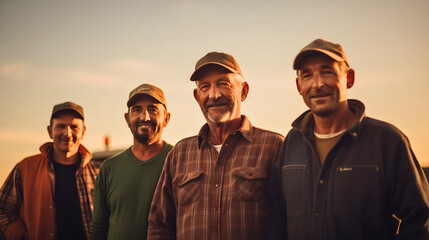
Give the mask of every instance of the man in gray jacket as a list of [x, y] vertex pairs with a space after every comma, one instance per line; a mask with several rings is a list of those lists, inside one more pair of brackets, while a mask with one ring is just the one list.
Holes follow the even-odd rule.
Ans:
[[355, 78], [355, 72], [350, 66], [343, 49], [340, 45], [321, 39], [316, 39], [301, 50], [295, 59], [293, 68], [297, 71], [296, 84], [299, 92], [309, 109], [294, 121], [281, 150], [278, 164], [274, 169], [269, 185], [270, 213], [270, 239], [378, 239], [429, 239], [429, 194], [428, 183], [405, 134], [389, 123], [366, 117], [364, 104], [360, 101], [347, 99], [347, 90], [353, 86]]

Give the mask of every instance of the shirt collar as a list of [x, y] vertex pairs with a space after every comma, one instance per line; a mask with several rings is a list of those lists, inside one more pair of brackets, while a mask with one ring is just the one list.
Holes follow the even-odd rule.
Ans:
[[[249, 142], [251, 142], [252, 137], [252, 133], [253, 127], [249, 120], [245, 115], [241, 115], [242, 123], [242, 124], [239, 129], [236, 130], [229, 135], [233, 135], [239, 133]], [[201, 145], [203, 141], [209, 142], [208, 141], [209, 134], [210, 130], [208, 125], [207, 123], [203, 125], [198, 134], [198, 147], [201, 148]]]
[[[79, 149], [79, 153], [82, 159], [82, 163], [81, 166], [82, 168], [86, 166], [91, 160], [92, 158], [92, 154], [81, 144], [80, 143]], [[52, 160], [53, 144], [52, 142], [48, 142], [44, 144], [39, 148], [39, 149], [42, 154], [46, 156], [49, 160], [50, 161]]]
[[[361, 101], [353, 99], [349, 99], [348, 102], [349, 109], [355, 114], [355, 118], [354, 122], [352, 126], [348, 131], [352, 136], [352, 137], [356, 138], [361, 130], [363, 121], [365, 117], [365, 106]], [[309, 109], [302, 114], [292, 123], [292, 127], [298, 131], [304, 133], [310, 133], [314, 131], [314, 118], [312, 113]]]

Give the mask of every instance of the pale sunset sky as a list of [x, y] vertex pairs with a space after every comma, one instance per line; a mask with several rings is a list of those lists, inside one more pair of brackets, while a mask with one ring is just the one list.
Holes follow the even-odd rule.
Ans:
[[361, 100], [366, 106], [367, 115], [393, 124], [406, 134], [421, 165], [429, 167], [429, 73], [429, 0], [355, 1], [320, 1], [316, 0], [216, 1], [130, 1], [64, 0], [48, 1], [0, 0], [0, 182], [2, 183], [17, 162], [30, 155], [37, 154], [39, 146], [50, 140], [46, 129], [54, 104], [72, 100], [84, 107], [87, 129], [83, 143], [92, 152], [103, 150], [103, 136], [110, 135], [112, 149], [126, 148], [132, 144], [132, 136], [123, 117], [129, 92], [142, 83], [151, 83], [163, 89], [172, 119], [162, 135], [167, 142], [174, 144], [182, 138], [197, 134], [205, 120], [192, 94], [195, 85], [189, 79], [197, 60], [210, 51], [220, 51], [230, 53], [237, 59], [250, 86], [248, 98], [243, 104], [242, 113], [249, 117], [253, 125], [286, 135], [294, 119], [307, 109], [295, 86], [295, 73], [292, 68], [293, 59], [302, 48], [316, 38], [323, 38], [340, 44], [344, 47], [350, 63], [356, 72], [355, 86], [348, 91], [348, 97]]

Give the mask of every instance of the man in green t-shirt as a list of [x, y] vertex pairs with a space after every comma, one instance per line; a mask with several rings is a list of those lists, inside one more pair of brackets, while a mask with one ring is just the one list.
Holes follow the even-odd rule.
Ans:
[[131, 92], [127, 103], [128, 111], [125, 115], [126, 121], [133, 135], [133, 145], [123, 152], [105, 161], [102, 165], [95, 185], [93, 218], [91, 224], [90, 239], [146, 239], [148, 222], [147, 221], [152, 199], [166, 156], [173, 146], [161, 139], [162, 132], [169, 122], [170, 114], [167, 110], [165, 97], [161, 88], [148, 84], [142, 84]]

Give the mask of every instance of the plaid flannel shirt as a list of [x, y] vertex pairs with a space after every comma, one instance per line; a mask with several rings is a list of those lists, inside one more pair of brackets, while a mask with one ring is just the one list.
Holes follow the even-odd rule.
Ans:
[[206, 123], [202, 128], [199, 135], [181, 140], [173, 149], [167, 157], [152, 203], [149, 219], [148, 239], [184, 239], [188, 240], [211, 239], [263, 239], [266, 235], [265, 229], [266, 217], [267, 178], [271, 168], [278, 157], [279, 151], [284, 139], [280, 134], [253, 127], [247, 117], [242, 116], [243, 123], [240, 129], [230, 134], [224, 142], [219, 154], [208, 140], [209, 129]]

